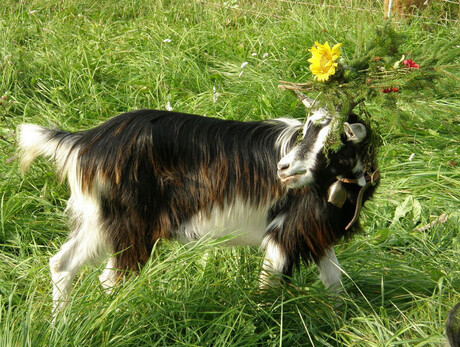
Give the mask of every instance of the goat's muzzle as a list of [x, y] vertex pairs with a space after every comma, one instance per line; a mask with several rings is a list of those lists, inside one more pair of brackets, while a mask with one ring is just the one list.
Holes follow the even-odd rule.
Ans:
[[279, 162], [277, 166], [278, 169], [277, 174], [283, 183], [285, 183], [289, 181], [297, 180], [299, 178], [303, 175], [307, 173], [307, 169], [298, 169], [297, 171], [293, 171], [290, 164], [288, 163]]

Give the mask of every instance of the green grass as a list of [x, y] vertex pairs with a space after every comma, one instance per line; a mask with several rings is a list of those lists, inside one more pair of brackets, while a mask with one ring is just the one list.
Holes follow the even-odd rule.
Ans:
[[[444, 324], [449, 309], [460, 300], [459, 163], [460, 105], [458, 91], [458, 61], [442, 61], [442, 55], [459, 53], [459, 23], [442, 21], [445, 15], [455, 19], [459, 12], [450, 4], [425, 11], [427, 18], [414, 18], [394, 25], [408, 38], [403, 49], [417, 62], [437, 61], [447, 66], [451, 87], [433, 97], [415, 93], [411, 103], [399, 104], [404, 116], [397, 118], [373, 104], [368, 107], [378, 120], [384, 144], [378, 154], [383, 183], [363, 214], [364, 233], [337, 247], [338, 257], [345, 270], [343, 293], [337, 298], [324, 291], [314, 267], [303, 267], [294, 274], [292, 285], [267, 293], [259, 293], [257, 280], [262, 257], [256, 248], [229, 248], [205, 243], [187, 247], [174, 242], [161, 242], [155, 251], [156, 255], [139, 276], [130, 278], [111, 295], [104, 294], [97, 281], [101, 269], [85, 268], [77, 278], [71, 302], [53, 327], [51, 320], [51, 287], [47, 261], [65, 240], [67, 227], [63, 211], [68, 194], [66, 186], [60, 185], [50, 165], [39, 160], [25, 177], [19, 173], [15, 152], [14, 128], [24, 121], [76, 130], [87, 129], [121, 112], [141, 108], [165, 108], [168, 102], [175, 110], [228, 119], [245, 120], [305, 116], [289, 92], [277, 90], [278, 80], [309, 81], [307, 49], [316, 41], [343, 42], [344, 59], [359, 55], [376, 25], [384, 25], [379, 2], [341, 1], [346, 9], [279, 1], [149, 1], [5, 1], [0, 8], [0, 94], [5, 96], [0, 109], [0, 346], [73, 346], [208, 345], [231, 346], [265, 345], [366, 346], [439, 346], [444, 340]], [[413, 230], [429, 223], [445, 212], [449, 220], [424, 231]], [[358, 10], [372, 6], [373, 12]], [[324, 5], [339, 3], [327, 0]]]

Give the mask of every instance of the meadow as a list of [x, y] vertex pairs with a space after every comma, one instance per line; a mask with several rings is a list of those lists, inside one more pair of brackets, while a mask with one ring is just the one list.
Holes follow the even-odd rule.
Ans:
[[90, 128], [119, 113], [140, 108], [167, 109], [227, 119], [253, 120], [289, 117], [304, 119], [305, 112], [291, 92], [278, 89], [279, 80], [298, 82], [312, 80], [308, 68], [309, 48], [317, 41], [342, 42], [343, 59], [359, 56], [377, 27], [385, 26], [381, 1], [355, 0], [329, 1], [177, 1], [157, 0], [83, 1], [3, 0], [0, 11], [0, 346], [297, 346], [441, 346], [445, 340], [445, 320], [450, 309], [460, 300], [460, 153], [459, 42], [458, 5], [442, 2], [414, 17], [393, 21], [394, 28], [406, 38], [402, 45], [405, 54], [419, 64], [434, 64], [444, 71], [448, 85], [432, 94], [402, 90], [398, 116], [371, 103], [367, 106], [380, 131], [382, 143], [378, 156], [382, 182], [373, 200], [367, 204], [361, 216], [364, 232], [337, 246], [336, 253], [345, 271], [341, 295], [335, 297], [324, 290], [314, 266], [300, 266], [289, 285], [263, 294], [258, 289], [258, 276], [263, 256], [257, 248], [221, 246], [222, 241], [198, 243], [186, 247], [170, 240], [158, 243], [152, 259], [138, 276], [129, 277], [110, 296], [103, 292], [98, 280], [101, 268], [86, 267], [78, 275], [70, 303], [55, 324], [51, 324], [51, 288], [48, 261], [66, 239], [68, 227], [64, 210], [69, 193], [65, 184], [60, 184], [51, 164], [39, 159], [25, 176], [19, 171], [16, 155], [15, 128], [25, 122], [58, 127], [74, 131]]

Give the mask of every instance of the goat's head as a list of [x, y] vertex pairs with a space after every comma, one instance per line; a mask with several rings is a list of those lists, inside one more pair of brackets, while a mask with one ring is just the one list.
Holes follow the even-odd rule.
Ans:
[[335, 152], [329, 151], [327, 158], [323, 150], [333, 126], [332, 117], [330, 113], [323, 109], [316, 109], [307, 120], [303, 127], [301, 140], [278, 162], [278, 175], [282, 183], [291, 188], [297, 188], [322, 183], [327, 184], [339, 177], [356, 178], [359, 185], [364, 185], [366, 182], [363, 174], [362, 157], [365, 152], [365, 145], [368, 133], [365, 125], [356, 121], [351, 115], [348, 122], [344, 123], [341, 138], [343, 144], [339, 151]]

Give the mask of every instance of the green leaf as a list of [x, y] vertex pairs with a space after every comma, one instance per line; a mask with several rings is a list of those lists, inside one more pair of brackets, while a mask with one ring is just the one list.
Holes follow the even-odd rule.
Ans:
[[416, 224], [419, 222], [420, 222], [421, 217], [422, 209], [420, 202], [417, 199], [413, 198], [412, 211], [412, 219], [415, 225]]
[[412, 209], [413, 205], [413, 198], [412, 196], [408, 196], [401, 204], [396, 207], [394, 217], [392, 221], [392, 225], [396, 223], [402, 218], [406, 216]]

